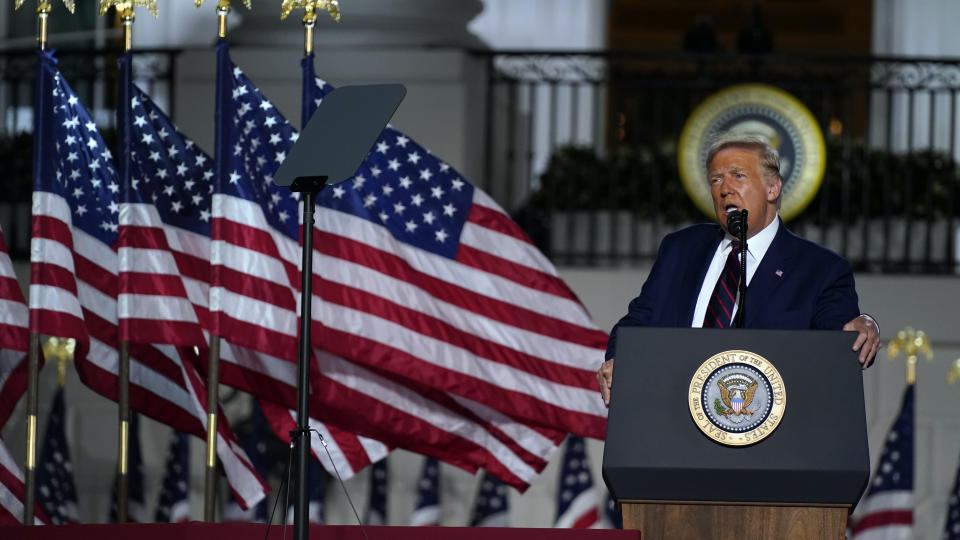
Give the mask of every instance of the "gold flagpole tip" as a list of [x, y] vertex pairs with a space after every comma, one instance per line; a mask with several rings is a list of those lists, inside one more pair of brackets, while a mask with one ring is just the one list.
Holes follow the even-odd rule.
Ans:
[[[52, 2], [49, 0], [39, 0], [37, 6], [37, 13], [49, 13], [52, 8]], [[65, 7], [71, 13], [75, 13], [75, 4], [74, 0], [62, 0]], [[15, 10], [20, 8], [24, 4], [24, 0], [15, 0], [14, 6]]]
[[916, 366], [919, 354], [923, 354], [928, 361], [933, 359], [933, 353], [931, 343], [924, 332], [908, 327], [898, 332], [897, 337], [891, 340], [888, 344], [888, 357], [892, 359], [903, 352], [906, 360], [907, 370], [907, 384], [914, 384], [916, 380]]
[[331, 17], [338, 22], [340, 21], [340, 13], [338, 0], [283, 0], [281, 7], [281, 20], [286, 19], [293, 9], [305, 9], [308, 14], [316, 10], [327, 10]]
[[65, 385], [66, 370], [66, 366], [69, 360], [73, 359], [76, 345], [76, 341], [72, 338], [49, 337], [43, 346], [44, 357], [48, 360], [57, 360], [57, 365], [58, 383], [61, 388]]
[[960, 357], [952, 362], [951, 368], [947, 376], [947, 380], [949, 384], [952, 384], [958, 380], [960, 380]]
[[125, 17], [132, 17], [133, 13], [133, 8], [136, 6], [146, 7], [154, 17], [158, 17], [158, 13], [157, 0], [100, 0], [99, 9], [99, 14], [103, 17], [111, 7], [115, 7], [118, 13]]
[[[231, 0], [218, 0], [217, 9], [229, 9], [231, 4]], [[249, 10], [252, 10], [251, 0], [242, 0], [243, 5]], [[195, 7], [200, 8], [205, 0], [195, 0]]]

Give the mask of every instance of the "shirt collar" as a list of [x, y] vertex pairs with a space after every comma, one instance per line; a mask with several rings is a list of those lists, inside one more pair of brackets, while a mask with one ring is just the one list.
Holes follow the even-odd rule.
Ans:
[[[757, 261], [761, 260], [770, 246], [778, 231], [780, 220], [778, 214], [773, 221], [762, 230], [747, 241], [748, 253]], [[734, 239], [733, 237], [726, 235], [722, 241], [721, 248], [724, 251], [728, 251]]]

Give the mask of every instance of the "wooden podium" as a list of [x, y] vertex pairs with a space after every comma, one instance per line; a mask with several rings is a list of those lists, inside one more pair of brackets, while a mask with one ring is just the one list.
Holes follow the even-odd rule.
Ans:
[[[623, 328], [619, 329], [613, 394], [609, 413], [603, 468], [604, 480], [622, 511], [624, 528], [640, 530], [644, 540], [844, 539], [848, 514], [859, 499], [870, 475], [861, 369], [851, 348], [853, 333], [812, 331]], [[763, 357], [779, 371], [786, 396], [782, 419], [774, 431], [758, 442], [743, 446], [726, 446], [705, 435], [694, 421], [689, 393], [692, 378], [706, 360], [724, 351], [745, 350]]]

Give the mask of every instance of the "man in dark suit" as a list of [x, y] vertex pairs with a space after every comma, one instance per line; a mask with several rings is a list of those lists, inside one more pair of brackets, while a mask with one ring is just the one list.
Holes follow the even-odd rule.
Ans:
[[778, 153], [759, 137], [724, 134], [714, 142], [707, 154], [707, 174], [718, 223], [695, 225], [669, 234], [662, 240], [657, 258], [639, 295], [630, 303], [628, 312], [612, 330], [604, 363], [596, 374], [602, 398], [609, 405], [617, 330], [622, 326], [696, 327], [730, 327], [736, 314], [737, 285], [734, 277], [740, 269], [736, 254], [731, 253], [739, 246], [727, 229], [727, 214], [733, 211], [747, 210], [747, 286], [744, 327], [774, 329], [840, 329], [858, 331], [853, 347], [864, 369], [871, 363], [881, 345], [876, 320], [860, 313], [850, 264], [834, 252], [797, 236], [787, 230], [778, 215], [782, 183]]

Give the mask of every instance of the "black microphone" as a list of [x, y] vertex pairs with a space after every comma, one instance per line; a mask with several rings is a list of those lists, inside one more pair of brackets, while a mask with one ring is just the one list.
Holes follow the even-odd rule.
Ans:
[[730, 234], [736, 236], [739, 240], [741, 245], [739, 285], [738, 290], [739, 291], [736, 316], [734, 322], [734, 327], [743, 329], [745, 312], [744, 308], [746, 293], [746, 279], [747, 275], [746, 268], [747, 239], [748, 219], [748, 212], [745, 208], [744, 210], [735, 210], [727, 214], [727, 228]]
[[741, 239], [741, 240], [746, 236], [747, 222], [747, 210], [735, 210], [727, 214], [727, 228], [730, 234]]

